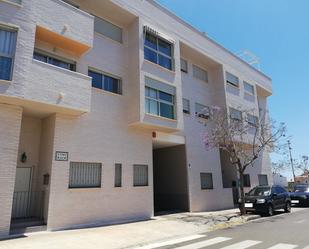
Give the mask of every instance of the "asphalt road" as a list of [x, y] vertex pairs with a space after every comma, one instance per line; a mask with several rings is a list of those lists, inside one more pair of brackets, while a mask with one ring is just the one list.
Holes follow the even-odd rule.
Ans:
[[292, 213], [288, 214], [284, 214], [283, 212], [277, 212], [275, 216], [263, 218], [247, 223], [247, 224], [216, 231], [202, 235], [202, 237], [179, 243], [171, 244], [167, 246], [159, 247], [161, 249], [173, 248], [184, 249], [201, 249], [199, 248], [216, 249], [220, 248], [229, 249], [242, 249], [246, 248], [253, 249], [293, 249], [304, 248], [309, 249], [309, 208], [305, 209], [301, 208], [293, 208]]

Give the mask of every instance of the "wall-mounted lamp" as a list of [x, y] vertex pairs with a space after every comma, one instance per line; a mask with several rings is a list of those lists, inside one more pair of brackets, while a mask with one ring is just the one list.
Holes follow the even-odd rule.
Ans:
[[20, 159], [21, 162], [24, 163], [27, 161], [27, 156], [25, 152], [23, 152]]

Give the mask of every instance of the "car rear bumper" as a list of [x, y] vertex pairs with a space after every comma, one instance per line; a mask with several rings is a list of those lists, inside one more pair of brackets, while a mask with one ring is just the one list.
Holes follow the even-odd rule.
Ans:
[[[251, 203], [252, 205], [252, 207], [245, 207], [245, 210], [249, 212], [264, 213], [268, 212], [268, 203], [259, 204], [255, 203]], [[246, 204], [248, 204], [247, 202]]]

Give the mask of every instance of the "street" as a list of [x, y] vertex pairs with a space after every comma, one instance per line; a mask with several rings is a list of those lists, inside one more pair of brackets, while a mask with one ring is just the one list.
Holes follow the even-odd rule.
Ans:
[[184, 238], [181, 240], [185, 241], [180, 243], [181, 239], [175, 240], [175, 243], [167, 241], [156, 246], [149, 245], [144, 247], [140, 247], [140, 249], [149, 249], [154, 248], [167, 249], [171, 248], [186, 249], [197, 249], [201, 248], [214, 249], [220, 248], [229, 249], [242, 249], [246, 248], [255, 249], [291, 249], [296, 248], [309, 249], [309, 238], [308, 234], [309, 228], [309, 209], [302, 209], [294, 208], [295, 211], [290, 214], [285, 214], [278, 212], [274, 217], [268, 217], [256, 220], [243, 225], [203, 234], [198, 238], [191, 240]]

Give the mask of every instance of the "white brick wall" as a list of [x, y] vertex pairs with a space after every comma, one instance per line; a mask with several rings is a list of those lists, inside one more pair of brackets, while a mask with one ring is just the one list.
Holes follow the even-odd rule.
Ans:
[[0, 170], [0, 214], [0, 237], [8, 235], [10, 227], [12, 203], [15, 180], [16, 166], [18, 158], [18, 150], [21, 121], [22, 109], [18, 107], [5, 105], [0, 104]]

